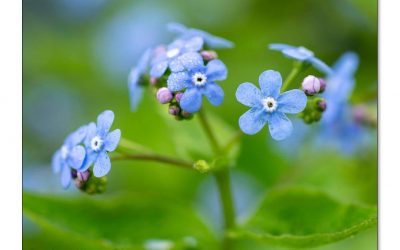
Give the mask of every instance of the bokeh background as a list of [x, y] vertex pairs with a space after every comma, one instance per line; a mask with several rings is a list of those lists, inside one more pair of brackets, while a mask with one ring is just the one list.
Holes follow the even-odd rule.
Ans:
[[[360, 55], [360, 66], [356, 74], [357, 84], [351, 100], [354, 104], [377, 99], [377, 0], [305, 0], [301, 1], [229, 0], [177, 1], [35, 0], [23, 0], [23, 188], [27, 191], [64, 196], [88, 197], [72, 187], [66, 191], [61, 188], [59, 177], [52, 175], [50, 164], [52, 155], [69, 132], [92, 120], [104, 109], [114, 110], [116, 117], [113, 127], [121, 129], [124, 136], [159, 152], [175, 156], [177, 150], [172, 145], [170, 129], [161, 114], [153, 94], [148, 91], [135, 114], [130, 111], [127, 87], [127, 76], [143, 51], [148, 47], [170, 42], [172, 38], [164, 26], [171, 21], [181, 22], [188, 26], [202, 29], [233, 41], [235, 49], [219, 50], [218, 53], [229, 69], [228, 80], [222, 83], [226, 97], [224, 103], [218, 108], [205, 104], [210, 111], [236, 129], [238, 118], [247, 108], [236, 102], [234, 93], [239, 84], [246, 81], [256, 82], [260, 73], [267, 69], [279, 70], [285, 77], [291, 69], [291, 62], [279, 53], [267, 50], [267, 44], [277, 42], [306, 46], [331, 66], [344, 51], [352, 50]], [[369, 205], [377, 205], [377, 167], [376, 130], [369, 130], [369, 144], [362, 151], [351, 155], [344, 155], [335, 150], [314, 150], [309, 144], [279, 145], [270, 139], [266, 129], [257, 135], [244, 137], [233, 176], [240, 215], [245, 217], [263, 194], [273, 187], [290, 183], [301, 186], [311, 186], [328, 193], [339, 200]], [[212, 231], [218, 231], [219, 214], [215, 191], [210, 177], [188, 171], [150, 163], [138, 162], [130, 163], [114, 162], [106, 194], [100, 195], [96, 199], [123, 193], [147, 193], [162, 194], [166, 203], [171, 199], [192, 204]], [[24, 217], [24, 249], [63, 249], [74, 249], [67, 233], [62, 234], [41, 228]], [[370, 229], [350, 239], [315, 249], [377, 249], [377, 230]], [[277, 249], [262, 245], [246, 245], [246, 249]], [[305, 74], [319, 74], [310, 68]]]

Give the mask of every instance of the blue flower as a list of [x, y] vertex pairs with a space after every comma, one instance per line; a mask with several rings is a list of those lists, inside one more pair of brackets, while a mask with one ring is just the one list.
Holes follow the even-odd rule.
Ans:
[[143, 93], [143, 86], [141, 86], [141, 79], [146, 72], [152, 52], [151, 49], [149, 49], [145, 51], [145, 52], [140, 58], [138, 62], [137, 66], [132, 69], [129, 75], [128, 82], [129, 94], [130, 96], [131, 110], [134, 111], [136, 110], [139, 103], [142, 97]]
[[75, 169], [80, 169], [84, 161], [86, 153], [85, 148], [79, 144], [83, 142], [87, 132], [87, 126], [83, 126], [78, 129], [72, 133], [65, 139], [64, 143], [59, 150], [54, 153], [52, 160], [52, 164], [53, 172], [57, 174], [61, 172], [61, 182], [63, 187], [67, 189], [70, 184], [72, 176], [71, 175], [71, 167]]
[[152, 62], [152, 67], [150, 73], [151, 76], [156, 78], [160, 77], [164, 74], [167, 69], [169, 65], [173, 60], [177, 60], [178, 57], [188, 52], [197, 52], [201, 50], [203, 46], [203, 40], [200, 36], [196, 36], [188, 39], [188, 40], [179, 39], [170, 44], [167, 48], [159, 52], [155, 57]]
[[270, 49], [275, 50], [281, 51], [284, 55], [295, 60], [303, 62], [306, 62], [312, 65], [317, 69], [322, 72], [326, 74], [330, 74], [333, 72], [332, 71], [329, 66], [328, 66], [322, 61], [316, 57], [315, 57], [313, 52], [302, 46], [298, 47], [293, 46], [285, 44], [270, 44], [269, 47]]
[[294, 114], [303, 111], [306, 106], [307, 98], [303, 91], [296, 89], [280, 94], [280, 89], [282, 85], [282, 79], [279, 72], [271, 70], [266, 70], [259, 77], [259, 83], [261, 88], [261, 92], [254, 84], [248, 82], [240, 84], [236, 92], [236, 97], [239, 102], [247, 106], [251, 107], [251, 109], [244, 113], [239, 119], [239, 125], [242, 131], [247, 134], [254, 134], [258, 132], [268, 123], [270, 133], [273, 139], [278, 140], [282, 140], [288, 137], [294, 128], [291, 122], [284, 113]]
[[115, 150], [120, 140], [121, 136], [121, 131], [117, 129], [111, 132], [109, 132], [113, 122], [114, 118], [114, 114], [111, 110], [106, 110], [97, 117], [97, 126], [93, 122], [88, 125], [87, 130], [87, 135], [84, 142], [86, 149], [87, 155], [84, 163], [80, 171], [86, 171], [94, 162], [93, 174], [97, 177], [101, 177], [106, 175], [109, 171], [111, 167], [111, 162], [108, 153]]
[[235, 46], [232, 42], [220, 37], [215, 36], [208, 33], [199, 29], [189, 28], [181, 24], [177, 23], [169, 23], [167, 26], [168, 30], [171, 32], [178, 34], [179, 38], [184, 39], [193, 38], [191, 37], [199, 36], [203, 38], [205, 43], [208, 47], [212, 49], [225, 48], [231, 48]]
[[221, 104], [224, 97], [224, 93], [221, 87], [214, 82], [215, 81], [225, 80], [227, 76], [227, 71], [226, 67], [222, 61], [216, 59], [211, 61], [205, 66], [202, 58], [199, 53], [190, 52], [181, 56], [176, 60], [171, 63], [170, 68], [172, 72], [167, 80], [167, 84], [170, 91], [174, 92], [186, 89], [180, 100], [180, 105], [183, 110], [190, 113], [196, 112], [200, 110], [202, 103], [202, 95], [205, 95], [212, 105], [217, 106]]

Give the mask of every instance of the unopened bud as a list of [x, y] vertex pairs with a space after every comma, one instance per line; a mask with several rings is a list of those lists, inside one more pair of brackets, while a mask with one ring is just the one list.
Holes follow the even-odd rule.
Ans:
[[327, 107], [327, 103], [325, 99], [320, 99], [322, 100], [318, 100], [316, 104], [318, 109], [323, 112], [324, 111], [325, 111]]
[[77, 177], [77, 170], [73, 169], [71, 169], [71, 177], [74, 179], [78, 178]]
[[149, 80], [151, 86], [155, 86], [157, 83], [157, 78], [155, 77], [150, 77]]
[[201, 51], [200, 53], [204, 60], [206, 61], [210, 61], [216, 59], [218, 56], [216, 52], [215, 51], [211, 51], [210, 49], [210, 51], [204, 50], [205, 51]]
[[85, 182], [89, 179], [90, 175], [90, 171], [87, 170], [83, 172], [77, 172], [77, 179], [79, 179], [81, 181]]
[[194, 163], [193, 168], [197, 170], [202, 173], [205, 173], [210, 171], [211, 169], [210, 165], [204, 160], [198, 160], [198, 161]]
[[320, 84], [320, 89], [319, 93], [323, 93], [325, 91], [327, 84], [326, 85], [326, 80], [322, 78], [319, 78]]
[[179, 115], [180, 109], [177, 105], [170, 105], [169, 110], [168, 109], [169, 114], [174, 115], [172, 116], [176, 116]]
[[302, 88], [303, 90], [306, 94], [311, 96], [319, 92], [320, 90], [321, 85], [320, 80], [316, 77], [311, 75], [304, 78], [304, 79], [302, 83]]
[[157, 94], [157, 100], [162, 104], [164, 104], [170, 102], [172, 100], [173, 96], [171, 92], [168, 88], [164, 87], [163, 87], [158, 90], [156, 96]]
[[181, 92], [179, 92], [175, 94], [175, 98], [178, 103], [179, 103], [183, 95], [183, 93]]

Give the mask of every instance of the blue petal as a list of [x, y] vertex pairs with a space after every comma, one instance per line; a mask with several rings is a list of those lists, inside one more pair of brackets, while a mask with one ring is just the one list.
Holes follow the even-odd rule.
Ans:
[[284, 113], [278, 112], [272, 112], [268, 120], [269, 128], [270, 133], [273, 139], [278, 140], [282, 140], [288, 137], [292, 133], [293, 127], [293, 126], [291, 122]]
[[164, 74], [168, 67], [168, 61], [166, 60], [162, 61], [161, 61], [152, 66], [150, 73], [151, 76], [154, 77], [158, 78], [162, 76]]
[[183, 89], [189, 85], [191, 80], [189, 74], [186, 72], [174, 72], [176, 73], [171, 73], [169, 77], [168, 76], [167, 84], [168, 88], [170, 91], [175, 92]]
[[234, 47], [234, 43], [226, 39], [212, 35], [208, 33], [204, 32], [202, 35], [203, 39], [204, 37], [205, 42], [208, 46], [209, 47], [213, 49], [224, 48], [232, 48]]
[[143, 74], [147, 67], [149, 63], [151, 57], [152, 51], [151, 49], [147, 49], [140, 58], [137, 64], [137, 68], [140, 74]]
[[285, 44], [281, 44], [277, 43], [279, 44], [269, 44], [269, 49], [274, 50], [282, 51], [283, 50], [292, 49], [296, 49], [296, 47], [289, 45]]
[[202, 57], [199, 53], [193, 52], [188, 52], [178, 57], [176, 61], [175, 61], [173, 62], [178, 64], [176, 65], [170, 65], [171, 71], [174, 72], [185, 70], [191, 70], [196, 69], [202, 67], [204, 67], [204, 65]]
[[114, 118], [114, 114], [111, 110], [107, 110], [103, 112], [97, 117], [97, 130], [100, 136], [105, 136], [108, 132], [112, 125]]
[[272, 97], [276, 99], [280, 93], [280, 89], [282, 85], [282, 79], [280, 73], [276, 71], [272, 70], [267, 70], [262, 73], [259, 77], [259, 82], [261, 89], [261, 91], [264, 97], [268, 97], [268, 96]]
[[110, 159], [108, 155], [105, 151], [102, 151], [99, 155], [94, 165], [93, 172], [94, 176], [97, 177], [102, 177], [106, 175], [110, 171], [111, 167], [111, 163]]
[[52, 167], [53, 173], [57, 174], [58, 173], [59, 173], [62, 167], [62, 163], [61, 154], [60, 150], [57, 150], [54, 154], [52, 158]]
[[119, 142], [121, 137], [121, 133], [120, 129], [116, 129], [108, 134], [105, 140], [105, 149], [110, 152], [115, 150], [118, 145]]
[[82, 142], [84, 139], [86, 135], [87, 131], [87, 126], [85, 125], [83, 125], [75, 131], [73, 132], [66, 138], [65, 143], [67, 145], [70, 147], [72, 147]]
[[93, 122], [91, 122], [91, 123], [87, 125], [87, 133], [84, 143], [86, 147], [90, 147], [91, 143], [91, 140], [96, 136], [97, 132], [96, 124]]
[[69, 187], [71, 180], [72, 176], [71, 175], [71, 171], [69, 167], [65, 166], [62, 168], [61, 177], [61, 183], [64, 189], [67, 189]]
[[171, 22], [172, 23], [168, 23], [167, 26], [168, 31], [179, 34], [181, 34], [187, 31], [188, 29], [184, 25], [179, 23]]
[[88, 148], [87, 148], [86, 152], [86, 156], [81, 167], [78, 169], [76, 169], [80, 172], [82, 172], [88, 169], [96, 160], [99, 154], [98, 153], [93, 151]]
[[288, 57], [297, 60], [302, 61], [307, 60], [313, 57], [314, 56], [313, 52], [312, 52], [305, 48], [301, 47], [298, 48], [290, 49], [283, 50], [282, 53]]
[[180, 101], [180, 105], [183, 110], [187, 112], [192, 113], [199, 111], [201, 107], [202, 103], [202, 96], [200, 92], [197, 88], [193, 87], [195, 88], [190, 88], [185, 91]]
[[283, 93], [279, 96], [277, 100], [278, 104], [278, 110], [279, 112], [288, 113], [294, 114], [303, 111], [306, 106], [307, 102], [307, 97], [303, 91], [297, 89], [293, 89]]
[[198, 36], [196, 36], [192, 38], [186, 41], [185, 40], [184, 47], [185, 51], [188, 52], [196, 52], [201, 50], [203, 46], [204, 42], [202, 37]]
[[227, 77], [227, 69], [225, 65], [221, 60], [216, 59], [209, 62], [206, 67], [206, 71], [207, 79], [211, 81], [218, 80], [225, 80]]
[[259, 103], [262, 97], [261, 92], [256, 86], [251, 83], [247, 82], [246, 83], [242, 83], [238, 88], [236, 92], [236, 99], [241, 103], [247, 106], [253, 107], [254, 106]]
[[253, 107], [242, 115], [239, 119], [239, 126], [244, 133], [251, 135], [255, 134], [261, 130], [265, 125], [267, 121], [267, 115], [263, 110], [263, 109], [257, 107]]
[[309, 59], [310, 63], [317, 69], [322, 72], [328, 75], [332, 74], [332, 69], [327, 65], [319, 59], [315, 57], [313, 57]]
[[68, 165], [73, 168], [75, 169], [79, 169], [81, 168], [85, 158], [86, 154], [85, 148], [83, 146], [79, 145], [74, 147], [73, 147], [69, 153], [68, 161]]
[[222, 88], [218, 85], [212, 82], [208, 82], [205, 87], [204, 95], [205, 95], [211, 104], [215, 106], [219, 106], [223, 101], [224, 97], [224, 92]]

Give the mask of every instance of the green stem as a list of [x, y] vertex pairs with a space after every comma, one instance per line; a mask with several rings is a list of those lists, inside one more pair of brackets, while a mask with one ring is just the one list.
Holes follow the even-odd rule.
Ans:
[[[224, 236], [222, 246], [223, 249], [227, 250], [231, 249], [231, 240], [228, 236], [228, 232], [235, 228], [235, 211], [232, 192], [230, 180], [229, 167], [225, 167], [214, 173], [217, 184], [219, 192], [220, 200], [223, 212], [224, 222]], [[222, 153], [222, 149], [219, 144], [203, 111], [201, 109], [198, 114], [199, 120], [205, 133], [207, 136], [213, 149], [215, 156], [218, 157]]]
[[115, 161], [116, 160], [135, 160], [152, 161], [157, 162], [164, 163], [181, 167], [191, 169], [193, 169], [193, 163], [183, 160], [174, 158], [167, 156], [155, 154], [133, 154], [121, 153], [121, 155], [111, 157], [111, 160]]
[[289, 74], [286, 78], [282, 86], [281, 91], [282, 92], [283, 92], [289, 87], [292, 82], [298, 75], [298, 74], [302, 72], [304, 68], [303, 65], [303, 63], [299, 62], [301, 63], [296, 63]]

